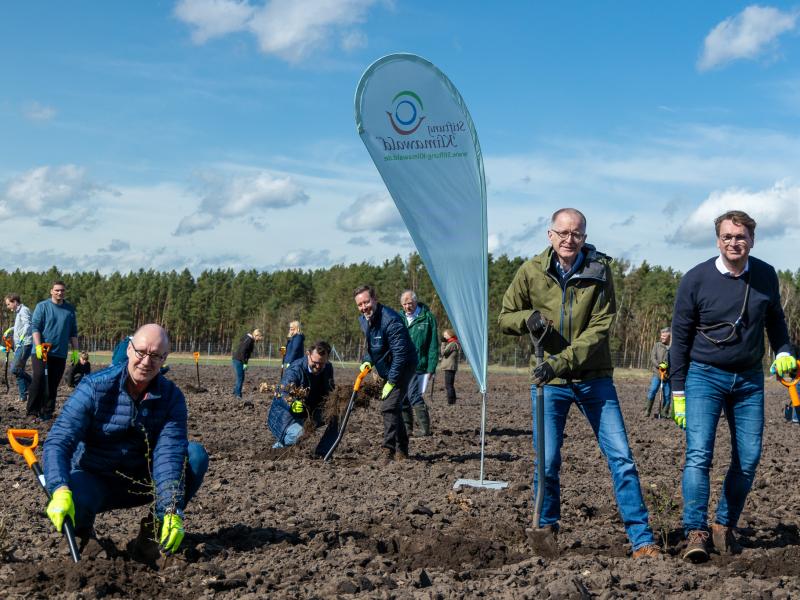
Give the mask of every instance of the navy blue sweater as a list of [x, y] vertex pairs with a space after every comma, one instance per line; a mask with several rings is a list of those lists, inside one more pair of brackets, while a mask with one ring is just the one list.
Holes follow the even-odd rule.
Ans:
[[[774, 268], [765, 262], [750, 256], [748, 273], [736, 278], [720, 273], [715, 265], [716, 257], [699, 264], [686, 273], [679, 284], [672, 321], [672, 344], [670, 350], [670, 367], [673, 390], [685, 391], [685, 380], [690, 360], [706, 364], [731, 372], [742, 372], [759, 366], [764, 353], [764, 329], [774, 352], [791, 352], [789, 336], [780, 300], [778, 279]], [[712, 325], [722, 322], [735, 322], [739, 315], [744, 301], [746, 284], [749, 278], [751, 288], [746, 310], [741, 325], [731, 340], [718, 344], [711, 342], [697, 331], [697, 327]], [[706, 333], [718, 340], [726, 337], [732, 329], [722, 328]]]
[[405, 319], [396, 312], [390, 308], [378, 303], [372, 317], [369, 321], [362, 315], [359, 316], [360, 325], [366, 339], [367, 351], [364, 359], [372, 364], [380, 377], [396, 385], [407, 382], [415, 371], [418, 360], [416, 350], [409, 335]]

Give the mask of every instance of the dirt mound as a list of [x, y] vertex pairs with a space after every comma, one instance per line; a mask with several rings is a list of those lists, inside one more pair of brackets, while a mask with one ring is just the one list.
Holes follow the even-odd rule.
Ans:
[[[136, 561], [127, 544], [136, 537], [145, 508], [115, 511], [98, 516], [96, 527], [101, 543], [76, 566], [71, 563], [64, 542], [43, 514], [44, 501], [23, 461], [6, 446], [0, 446], [0, 485], [5, 501], [0, 513], [7, 533], [0, 533], [0, 598], [322, 598], [337, 597], [454, 598], [482, 596], [500, 598], [800, 597], [800, 532], [796, 526], [800, 472], [795, 460], [800, 429], [782, 421], [785, 390], [768, 381], [763, 458], [740, 524], [744, 553], [734, 557], [713, 556], [705, 565], [687, 565], [678, 558], [682, 549], [680, 480], [684, 448], [684, 436], [671, 422], [643, 418], [646, 379], [618, 381], [621, 403], [654, 529], [669, 545], [663, 558], [633, 563], [616, 507], [608, 470], [590, 428], [576, 409], [570, 416], [563, 447], [561, 557], [550, 561], [534, 556], [524, 531], [532, 523], [530, 390], [525, 376], [490, 375], [485, 478], [510, 482], [506, 490], [451, 489], [457, 478], [479, 478], [480, 397], [468, 373], [457, 375], [458, 404], [447, 406], [442, 382], [437, 380], [430, 406], [433, 436], [411, 439], [411, 460], [382, 466], [379, 460], [382, 423], [379, 407], [382, 382], [370, 376], [362, 389], [346, 434], [332, 463], [323, 463], [312, 452], [322, 431], [313, 432], [297, 447], [276, 450], [265, 422], [272, 394], [258, 392], [258, 381], [276, 384], [279, 370], [250, 367], [242, 401], [231, 396], [233, 369], [203, 366], [200, 380], [208, 392], [193, 394], [186, 384], [196, 384], [194, 365], [175, 365], [168, 375], [186, 391], [190, 410], [190, 438], [204, 444], [212, 457], [204, 485], [185, 513], [187, 534], [180, 554], [166, 564]], [[720, 425], [712, 475], [712, 515], [731, 448], [726, 425]], [[7, 426], [31, 426], [13, 393], [0, 397], [0, 422]], [[340, 415], [351, 395], [356, 371], [336, 370], [338, 385], [329, 409]]]

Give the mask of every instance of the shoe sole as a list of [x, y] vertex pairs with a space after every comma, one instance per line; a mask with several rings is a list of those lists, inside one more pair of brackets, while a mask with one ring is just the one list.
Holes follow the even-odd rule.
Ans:
[[707, 551], [699, 548], [688, 550], [683, 554], [683, 560], [688, 561], [694, 563], [700, 563], [705, 562], [709, 559], [709, 555]]

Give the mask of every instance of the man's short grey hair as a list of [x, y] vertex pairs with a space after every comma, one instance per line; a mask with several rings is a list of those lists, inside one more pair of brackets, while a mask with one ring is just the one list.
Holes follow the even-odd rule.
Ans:
[[671, 328], [669, 327], [665, 327], [660, 330], [660, 333], [671, 333]]
[[408, 289], [403, 291], [402, 291], [400, 295], [400, 300], [402, 303], [402, 298], [407, 294], [411, 294], [412, 300], [417, 303], [417, 296], [415, 292], [412, 290]]
[[557, 218], [560, 214], [565, 213], [569, 213], [575, 216], [579, 217], [582, 223], [583, 229], [585, 232], [587, 223], [585, 215], [577, 209], [567, 207], [559, 209], [552, 214], [550, 224], [550, 228], [554, 225]]

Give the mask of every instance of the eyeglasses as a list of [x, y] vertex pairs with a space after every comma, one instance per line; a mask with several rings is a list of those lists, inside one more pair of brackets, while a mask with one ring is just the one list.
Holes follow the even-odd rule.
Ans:
[[138, 350], [134, 347], [131, 341], [130, 345], [133, 350], [135, 355], [139, 360], [143, 360], [145, 357], [149, 357], [151, 361], [156, 362], [161, 362], [167, 359], [167, 353], [162, 354], [156, 353], [150, 353]]
[[734, 235], [726, 234], [719, 237], [720, 241], [726, 246], [731, 245], [737, 245], [744, 244], [749, 242], [749, 237], [745, 235]]
[[560, 240], [565, 240], [569, 237], [575, 241], [578, 242], [582, 241], [586, 238], [586, 234], [584, 233], [573, 231], [560, 231], [552, 229], [551, 228], [550, 232], [556, 234]]

